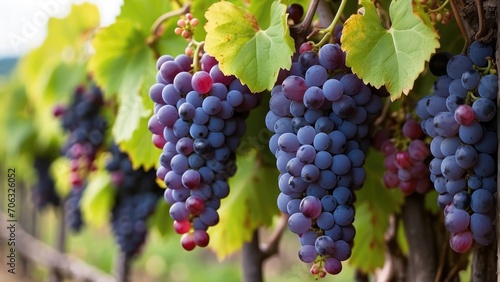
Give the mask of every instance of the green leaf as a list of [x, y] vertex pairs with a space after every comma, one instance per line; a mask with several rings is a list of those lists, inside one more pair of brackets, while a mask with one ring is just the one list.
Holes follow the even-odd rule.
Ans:
[[104, 91], [105, 95], [111, 95], [119, 93], [125, 97], [129, 97], [137, 94], [142, 80], [142, 76], [147, 65], [148, 59], [152, 59], [153, 54], [145, 43], [146, 37], [137, 26], [132, 21], [124, 20], [119, 20], [112, 25], [99, 31], [93, 41], [93, 46], [96, 50], [96, 52], [89, 62], [89, 68], [98, 83]]
[[[91, 35], [93, 30], [99, 26], [99, 13], [97, 7], [90, 4], [86, 3], [81, 5], [73, 5], [71, 12], [68, 16], [62, 19], [54, 18], [50, 19], [48, 25], [48, 34], [42, 45], [27, 54], [20, 62], [21, 77], [24, 81], [31, 99], [37, 100], [50, 98], [53, 101], [60, 101], [62, 97], [67, 97], [69, 93], [75, 86], [75, 79], [66, 79], [75, 75], [81, 78], [82, 71], [82, 67], [85, 63], [88, 55], [88, 49], [87, 42]], [[64, 72], [60, 73], [63, 68]]]
[[220, 260], [231, 254], [241, 249], [244, 242], [251, 240], [253, 232], [259, 227], [271, 225], [273, 216], [280, 214], [276, 206], [276, 201], [279, 191], [276, 187], [276, 183], [278, 175], [274, 166], [270, 167], [263, 166], [259, 160], [259, 156], [253, 151], [244, 156], [239, 156], [237, 161], [238, 169], [237, 173], [230, 181], [231, 192], [227, 198], [222, 201], [221, 206], [219, 210], [220, 220], [218, 224], [208, 230], [210, 237], [210, 247], [216, 254]]
[[50, 173], [55, 182], [55, 186], [56, 194], [63, 198], [69, 195], [71, 189], [71, 185], [69, 180], [70, 170], [70, 161], [66, 157], [62, 156], [52, 162], [50, 169]]
[[407, 255], [409, 252], [409, 248], [405, 232], [404, 228], [404, 224], [403, 220], [400, 220], [398, 224], [398, 227], [396, 237], [397, 235], [396, 239], [400, 249], [403, 254], [403, 255]]
[[108, 223], [110, 219], [110, 212], [115, 202], [115, 196], [116, 192], [111, 183], [111, 177], [105, 170], [101, 170], [94, 173], [89, 177], [89, 181], [81, 200], [81, 204], [82, 214], [84, 221], [96, 227], [100, 227]]
[[150, 110], [146, 110], [143, 104], [141, 97], [136, 94], [130, 93], [130, 97], [120, 97], [120, 104], [114, 125], [112, 130], [114, 139], [118, 143], [124, 141], [130, 140], [135, 132], [140, 129], [141, 119], [148, 117]]
[[254, 16], [244, 9], [228, 2], [218, 2], [209, 8], [205, 15], [208, 21], [205, 27], [207, 34], [205, 42], [205, 50], [218, 60], [221, 71], [227, 74], [233, 74], [240, 79], [242, 83], [247, 85], [252, 92], [260, 92], [273, 87], [278, 75], [280, 68], [289, 69], [291, 65], [291, 57], [294, 52], [294, 41], [290, 36], [286, 18], [286, 6], [275, 1], [271, 7], [271, 13], [270, 27], [265, 30], [261, 30]]
[[[146, 1], [142, 0], [125, 0], [120, 14], [117, 19], [133, 22], [138, 30], [147, 38], [151, 35], [151, 28], [156, 19], [165, 13], [171, 11], [175, 8], [171, 1], [163, 0], [150, 0]], [[174, 30], [177, 24], [178, 17], [172, 17], [163, 23], [164, 33], [157, 43], [156, 46], [161, 54], [168, 54], [175, 55], [183, 52], [187, 44], [183, 37], [175, 35]], [[197, 2], [205, 2], [203, 1], [194, 1]]]
[[132, 137], [119, 143], [119, 146], [122, 151], [127, 152], [132, 162], [133, 168], [137, 169], [142, 165], [146, 171], [154, 167], [158, 163], [158, 158], [162, 151], [154, 146], [152, 142], [152, 135], [148, 128], [148, 123], [149, 117], [145, 117], [140, 119], [137, 126], [137, 129], [133, 132]]
[[[156, 61], [153, 51], [147, 43], [152, 25], [159, 16], [172, 9], [170, 1], [156, 0], [148, 1], [126, 0], [124, 4], [120, 15], [114, 24], [99, 31], [93, 42], [96, 53], [90, 60], [89, 69], [93, 74], [98, 84], [103, 88], [105, 95], [112, 97], [118, 96], [118, 109], [112, 130], [114, 139], [131, 157], [134, 168], [141, 166], [151, 168], [157, 162], [158, 152], [151, 142], [151, 134], [147, 129], [147, 122], [154, 104], [149, 99], [148, 90], [155, 82], [156, 69], [155, 65]], [[179, 36], [161, 37], [157, 44], [160, 52], [177, 50], [181, 51], [185, 50], [179, 40], [186, 41]], [[173, 18], [166, 22], [166, 26], [172, 29], [171, 33], [173, 36], [173, 26], [178, 20]]]
[[157, 18], [163, 14], [167, 12], [172, 10], [172, 6], [171, 1], [167, 0], [150, 0], [146, 1], [140, 0], [125, 0], [121, 10], [120, 14], [117, 19], [122, 20], [127, 20], [136, 24], [140, 30], [144, 30], [144, 34], [149, 33], [151, 27]]
[[[155, 147], [152, 142], [152, 134], [148, 129], [148, 122], [153, 111], [149, 110], [140, 119], [135, 121], [137, 124], [130, 138], [120, 141], [119, 145], [122, 151], [127, 152], [131, 160], [134, 169], [138, 169], [142, 165], [146, 171], [152, 168], [158, 163], [158, 158], [161, 153], [161, 150]], [[138, 104], [144, 105], [147, 109], [151, 109], [154, 107], [154, 103], [149, 98], [149, 87], [154, 84], [156, 80], [154, 70], [156, 70], [154, 62], [150, 60], [147, 71], [144, 75], [144, 80], [140, 89], [140, 97], [135, 96], [136, 102]], [[124, 127], [132, 125], [126, 123], [121, 123]], [[123, 116], [127, 117], [127, 112], [125, 111]], [[140, 102], [138, 98], [143, 99]], [[121, 108], [126, 108], [122, 106]]]
[[437, 200], [438, 194], [436, 190], [432, 189], [430, 189], [425, 195], [425, 208], [430, 212], [435, 215], [442, 211], [437, 204]]
[[173, 232], [173, 221], [169, 215], [169, 210], [171, 206], [162, 199], [160, 199], [157, 204], [154, 212], [147, 220], [148, 230], [152, 231], [153, 230], [157, 231], [162, 237], [168, 234]]
[[399, 211], [404, 201], [404, 197], [399, 189], [387, 189], [382, 182], [381, 177], [384, 173], [384, 168], [380, 161], [384, 159], [381, 153], [371, 150], [368, 155], [365, 167], [367, 177], [364, 185], [362, 189], [356, 192], [357, 200], [355, 204], [356, 212], [356, 218], [354, 222], [357, 231], [354, 241], [354, 245], [352, 255], [349, 261], [351, 263], [364, 272], [369, 273], [373, 271], [378, 267], [382, 267], [384, 263], [385, 247], [384, 235], [389, 225], [389, 216]]
[[[0, 85], [0, 93], [2, 93], [2, 101], [0, 104], [0, 122], [3, 126], [0, 129], [0, 138], [5, 141], [0, 143], [0, 155], [3, 155], [8, 160], [15, 158], [24, 152], [31, 152], [38, 149], [38, 146], [34, 146], [33, 142], [36, 137], [37, 128], [34, 124], [34, 120], [31, 112], [27, 110], [29, 102], [26, 95], [25, 86], [21, 83], [17, 77], [12, 77], [8, 85]], [[46, 150], [46, 146], [42, 149]]]
[[113, 128], [113, 136], [117, 142], [130, 139], [133, 133], [137, 128], [142, 117], [146, 117], [149, 113], [146, 109], [139, 94], [139, 90], [144, 78], [149, 62], [153, 60], [153, 56], [152, 52], [145, 43], [146, 38], [133, 22], [122, 20], [98, 32], [93, 42], [96, 52], [89, 62], [89, 69], [94, 74], [94, 78], [104, 91], [105, 95], [111, 95], [118, 94], [119, 106], [118, 113]]
[[396, 0], [391, 3], [389, 10], [392, 26], [386, 30], [381, 23], [376, 8], [370, 0], [362, 0], [361, 3], [365, 9], [364, 15], [352, 15], [345, 23], [341, 38], [342, 48], [346, 53], [346, 63], [366, 84], [370, 84], [378, 88], [385, 85], [391, 95], [391, 100], [397, 100], [403, 94], [408, 94], [418, 76], [424, 69], [425, 63], [440, 45], [438, 39], [438, 35], [431, 26], [426, 25], [421, 18], [413, 13], [411, 1], [407, 0]]
[[[19, 62], [18, 69], [14, 74], [26, 90], [27, 101], [19, 108], [10, 106], [9, 110], [11, 117], [24, 119], [27, 115], [28, 122], [32, 124], [32, 132], [25, 131], [21, 137], [19, 132], [12, 134], [25, 140], [11, 140], [20, 143], [11, 148], [19, 147], [29, 141], [30, 151], [46, 151], [61, 142], [63, 135], [61, 131], [59, 121], [55, 119], [49, 109], [53, 107], [55, 103], [64, 103], [70, 100], [74, 89], [86, 76], [85, 67], [88, 56], [88, 42], [93, 30], [99, 26], [99, 13], [96, 6], [90, 4], [72, 5], [71, 12], [64, 18], [50, 18], [48, 22], [48, 33], [43, 43], [23, 57]], [[18, 96], [16, 92], [16, 99], [24, 100], [24, 97]], [[11, 122], [8, 126], [15, 126]]]

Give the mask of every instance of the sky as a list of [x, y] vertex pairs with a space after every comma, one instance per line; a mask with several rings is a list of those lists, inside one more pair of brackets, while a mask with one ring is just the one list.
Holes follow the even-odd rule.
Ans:
[[114, 22], [115, 18], [119, 13], [123, 0], [19, 0], [0, 0], [0, 58], [21, 56], [42, 43], [47, 33], [47, 23], [49, 17], [55, 17], [62, 18], [68, 15], [71, 9], [71, 4], [80, 4], [84, 2], [89, 2], [98, 6], [101, 16], [101, 26], [109, 25]]

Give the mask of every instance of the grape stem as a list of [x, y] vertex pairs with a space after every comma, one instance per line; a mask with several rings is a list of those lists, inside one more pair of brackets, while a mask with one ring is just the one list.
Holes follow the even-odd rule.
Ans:
[[441, 278], [443, 274], [443, 270], [445, 266], [448, 252], [449, 248], [449, 241], [447, 240], [442, 240], [442, 242], [440, 254], [439, 259], [439, 263], [434, 282], [438, 282], [443, 280]]
[[163, 32], [161, 29], [162, 24], [169, 19], [175, 17], [185, 14], [189, 12], [191, 4], [189, 0], [180, 8], [176, 10], [170, 11], [158, 17], [152, 25], [150, 31], [150, 35], [147, 40], [147, 43], [155, 52], [156, 57], [159, 57], [159, 53], [156, 47], [156, 44]]
[[190, 42], [196, 46], [196, 47], [195, 51], [193, 55], [193, 72], [195, 73], [200, 69], [201, 69], [199, 61], [201, 56], [200, 55], [204, 45], [204, 41], [200, 42], [198, 42], [193, 39], [191, 39], [192, 41]]
[[476, 41], [477, 40], [480, 39], [486, 35], [487, 34], [486, 27], [486, 23], [483, 6], [483, 1], [481, 0], [477, 0], [476, 3], [478, 17], [479, 25], [478, 29], [479, 29], [475, 36]]
[[[375, 281], [391, 281], [398, 280], [395, 278], [403, 279], [402, 273], [406, 273], [407, 264], [406, 259], [401, 250], [397, 241], [397, 233], [398, 227], [400, 220], [400, 216], [392, 213], [389, 217], [389, 225], [384, 235], [385, 245], [385, 259], [383, 267], [380, 269], [375, 271]], [[362, 281], [369, 281], [366, 279]], [[396, 272], [400, 271], [400, 273]]]
[[270, 237], [269, 242], [265, 244], [261, 244], [260, 249], [262, 253], [263, 260], [264, 260], [273, 255], [278, 253], [279, 244], [281, 240], [281, 238], [287, 226], [289, 216], [285, 214], [281, 214], [280, 218], [273, 232]]
[[257, 228], [253, 233], [252, 238], [250, 242], [245, 242], [242, 251], [242, 267], [245, 282], [263, 282], [262, 266], [263, 262], [268, 258], [278, 253], [279, 244], [285, 229], [286, 229], [288, 221], [288, 215], [282, 214], [267, 244], [259, 244], [259, 231]]
[[483, 75], [485, 75], [489, 74], [491, 69], [493, 66], [493, 64], [492, 59], [488, 58], [487, 61], [488, 61], [488, 65], [487, 66], [482, 68], [480, 67], [477, 68], [477, 70], [481, 71]]
[[324, 35], [320, 42], [314, 45], [316, 46], [314, 47], [320, 47], [324, 45], [329, 42], [331, 37], [332, 37], [334, 30], [335, 27], [337, 23], [338, 22], [347, 2], [347, 0], [342, 0], [333, 20], [329, 26], [325, 29], [320, 31], [319, 33], [324, 33]]
[[442, 5], [435, 9], [429, 9], [428, 13], [429, 11], [429, 13], [438, 12], [442, 10], [449, 2], [449, 0], [446, 0]]
[[375, 120], [374, 125], [376, 126], [380, 126], [385, 120], [387, 115], [388, 115], [390, 108], [391, 103], [390, 99], [386, 99], [386, 101], [383, 108], [380, 116]]
[[460, 255], [462, 256], [459, 256], [458, 260], [449, 271], [444, 281], [452, 281], [453, 278], [457, 276], [459, 271], [463, 269], [467, 265], [468, 259], [468, 257], [466, 256]]
[[296, 25], [290, 27], [290, 31], [294, 38], [296, 42], [296, 46], [299, 46], [305, 41], [306, 37], [307, 30], [308, 30], [312, 22], [315, 13], [319, 3], [319, 0], [311, 0], [305, 16], [303, 21], [300, 23]]
[[456, 1], [452, 0], [450, 1], [450, 5], [452, 9], [455, 20], [465, 41], [465, 44], [462, 50], [462, 54], [466, 54], [466, 51], [470, 43], [470, 41], [464, 26], [455, 2]]

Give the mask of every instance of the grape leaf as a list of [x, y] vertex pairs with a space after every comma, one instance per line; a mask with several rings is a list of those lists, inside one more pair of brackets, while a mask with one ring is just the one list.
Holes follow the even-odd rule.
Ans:
[[357, 200], [355, 204], [356, 212], [356, 220], [353, 222], [357, 232], [354, 241], [354, 245], [352, 255], [349, 261], [359, 269], [367, 273], [374, 271], [378, 267], [382, 267], [384, 263], [385, 247], [385, 242], [384, 235], [389, 225], [389, 215], [399, 212], [400, 208], [404, 201], [404, 197], [398, 188], [390, 190], [384, 187], [381, 181], [381, 177], [384, 173], [383, 165], [380, 165], [380, 160], [383, 160], [381, 153], [372, 151], [368, 154], [365, 168], [367, 177], [363, 189], [356, 191]]
[[[11, 106], [8, 111], [10, 116], [15, 120], [26, 117], [32, 126], [33, 132], [24, 131], [24, 136], [20, 136], [16, 127], [11, 137], [18, 136], [25, 139], [7, 138], [13, 150], [29, 144], [29, 151], [33, 152], [50, 150], [50, 146], [57, 146], [61, 143], [63, 135], [60, 128], [59, 121], [54, 118], [50, 109], [56, 103], [65, 103], [71, 99], [74, 88], [86, 77], [85, 68], [88, 51], [87, 44], [92, 32], [99, 24], [99, 13], [96, 6], [90, 4], [72, 5], [70, 14], [63, 19], [53, 18], [49, 19], [47, 36], [42, 44], [25, 55], [18, 63], [18, 69], [14, 74], [26, 91], [27, 101], [19, 108]], [[16, 100], [25, 100], [21, 96], [16, 94]], [[9, 122], [8, 127], [17, 125]], [[19, 142], [14, 145], [10, 142]], [[29, 128], [23, 127], [24, 130]]]
[[148, 65], [148, 61], [152, 59], [152, 52], [145, 43], [146, 38], [132, 21], [120, 20], [114, 24], [98, 32], [93, 42], [96, 52], [89, 62], [90, 71], [94, 74], [94, 78], [104, 91], [104, 94], [108, 96], [118, 94], [119, 106], [118, 113], [113, 128], [113, 136], [117, 142], [129, 139], [138, 126], [140, 118], [144, 117], [148, 114], [138, 93], [143, 80], [143, 75], [146, 71]]
[[205, 40], [206, 32], [203, 27], [206, 23], [207, 21], [205, 17], [204, 16], [205, 11], [213, 4], [219, 2], [219, 0], [207, 0], [203, 1], [193, 1], [190, 11], [193, 15], [193, 16], [199, 20], [199, 24], [197, 25], [201, 28], [197, 28], [194, 33], [194, 37], [197, 41], [201, 41], [200, 42]]
[[241, 249], [244, 242], [251, 240], [253, 232], [259, 227], [271, 225], [273, 216], [280, 213], [276, 206], [276, 199], [280, 190], [275, 189], [278, 174], [273, 167], [267, 167], [262, 165], [256, 152], [253, 150], [244, 156], [239, 156], [237, 161], [238, 169], [237, 173], [229, 182], [231, 188], [231, 192], [227, 198], [223, 199], [219, 210], [220, 220], [218, 224], [208, 230], [210, 237], [210, 248], [213, 249], [219, 259], [222, 259], [231, 254]]
[[162, 237], [168, 234], [173, 232], [173, 221], [169, 215], [169, 211], [170, 205], [168, 204], [161, 198], [157, 203], [155, 211], [147, 220], [148, 230], [152, 231], [153, 230], [157, 231]]
[[430, 213], [435, 214], [440, 214], [438, 213], [442, 211], [441, 210], [437, 204], [437, 198], [438, 194], [436, 190], [432, 189], [425, 194], [425, 207]]
[[52, 162], [50, 169], [50, 174], [54, 180], [55, 186], [56, 194], [63, 198], [69, 195], [71, 189], [71, 185], [69, 180], [70, 170], [70, 161], [66, 157], [62, 156]]
[[[148, 129], [148, 122], [152, 114], [152, 110], [148, 110], [146, 114], [141, 117], [136, 128], [133, 132], [131, 137], [120, 142], [119, 145], [122, 151], [127, 152], [131, 160], [134, 169], [138, 169], [142, 165], [146, 171], [152, 168], [158, 163], [158, 157], [161, 153], [161, 150], [155, 147], [152, 142], [152, 134]], [[155, 73], [156, 68], [154, 61], [149, 61], [146, 73], [144, 75], [144, 80], [140, 89], [140, 97], [135, 96], [136, 99], [143, 99], [137, 102], [145, 106], [146, 109], [151, 109], [154, 107], [154, 103], [149, 99], [149, 88], [156, 82]], [[122, 124], [125, 126], [128, 124], [124, 123]]]
[[129, 155], [134, 169], [138, 169], [139, 167], [143, 166], [146, 171], [152, 168], [157, 164], [159, 155], [161, 154], [161, 150], [155, 147], [152, 142], [152, 135], [148, 128], [149, 115], [148, 117], [144, 117], [139, 120], [138, 123], [137, 129], [133, 132], [132, 137], [119, 143], [119, 146], [121, 150], [128, 153]]
[[389, 7], [389, 15], [393, 24], [389, 29], [385, 29], [381, 23], [376, 8], [370, 0], [362, 0], [361, 3], [365, 9], [364, 15], [353, 15], [345, 23], [341, 38], [342, 48], [346, 53], [346, 63], [365, 83], [370, 84], [378, 88], [385, 85], [391, 95], [393, 101], [401, 97], [401, 93], [408, 94], [418, 76], [424, 69], [425, 63], [439, 46], [438, 35], [431, 26], [426, 25], [421, 18], [413, 13], [411, 1], [403, 0], [394, 0]]
[[0, 155], [4, 156], [6, 160], [11, 160], [25, 152], [31, 152], [38, 149], [46, 150], [46, 147], [38, 146], [34, 146], [33, 142], [36, 138], [37, 128], [34, 123], [32, 113], [26, 110], [29, 103], [26, 93], [25, 86], [19, 81], [18, 77], [12, 77], [8, 85], [0, 85], [0, 93], [9, 93], [9, 95], [3, 95], [0, 105], [0, 122], [3, 126], [0, 129], [0, 138], [5, 141], [0, 143]]
[[[117, 19], [133, 22], [137, 29], [147, 38], [149, 37], [153, 23], [163, 14], [173, 10], [175, 8], [171, 1], [159, 0], [150, 0], [146, 1], [142, 0], [125, 0], [120, 14]], [[185, 39], [174, 34], [174, 30], [177, 24], [178, 17], [172, 17], [164, 22], [161, 27], [165, 30], [162, 37], [161, 36], [155, 46], [161, 54], [167, 54], [175, 55], [183, 52], [186, 45]], [[194, 1], [197, 2], [205, 2], [203, 1]], [[145, 40], [143, 44], [147, 44]]]
[[81, 201], [81, 205], [82, 215], [85, 222], [96, 227], [101, 227], [108, 223], [110, 219], [110, 212], [115, 202], [115, 190], [111, 184], [111, 176], [104, 170], [98, 170], [90, 175], [88, 184], [83, 194]]
[[[147, 169], [155, 165], [158, 157], [158, 150], [151, 144], [151, 133], [146, 129], [153, 105], [148, 93], [150, 86], [154, 84], [156, 72], [154, 52], [147, 43], [153, 22], [162, 14], [172, 9], [170, 1], [156, 0], [149, 1], [131, 0], [125, 0], [121, 13], [114, 24], [99, 31], [93, 42], [96, 53], [90, 60], [89, 67], [99, 85], [103, 87], [105, 95], [118, 98], [118, 111], [112, 130], [114, 138], [121, 148], [129, 154], [134, 168], [143, 166]], [[158, 52], [170, 52], [174, 55], [184, 51], [185, 40], [178, 36], [174, 36], [173, 27], [177, 21], [176, 17], [169, 19], [164, 25], [171, 31], [165, 36], [161, 37], [155, 46]]]
[[103, 89], [105, 95], [111, 95], [118, 94], [127, 97], [137, 94], [148, 59], [152, 57], [152, 53], [145, 43], [146, 37], [141, 31], [133, 22], [126, 20], [118, 20], [112, 25], [106, 28], [99, 30], [93, 41], [93, 45], [96, 50], [96, 52], [89, 62], [89, 68], [98, 83]]
[[242, 83], [247, 85], [252, 92], [260, 92], [273, 87], [278, 75], [280, 68], [289, 69], [291, 65], [291, 57], [294, 52], [294, 41], [290, 36], [286, 18], [286, 6], [278, 2], [272, 2], [270, 27], [265, 30], [261, 30], [254, 16], [244, 9], [228, 2], [220, 2], [211, 5], [205, 14], [207, 21], [205, 28], [207, 33], [205, 44], [205, 50], [217, 59], [221, 70], [226, 74], [233, 74], [240, 79]]
[[21, 73], [21, 78], [24, 82], [31, 100], [38, 102], [42, 99], [53, 101], [61, 101], [67, 98], [81, 78], [85, 77], [84, 66], [88, 53], [87, 42], [91, 35], [93, 30], [99, 26], [99, 14], [97, 6], [86, 3], [81, 5], [73, 5], [70, 14], [66, 17], [61, 19], [55, 18], [51, 18], [48, 23], [48, 34], [42, 45], [31, 51], [27, 55], [23, 57], [19, 64]]
[[150, 29], [155, 20], [164, 13], [169, 11], [173, 9], [171, 2], [173, 1], [157, 0], [151, 0], [147, 1], [139, 0], [125, 0], [121, 10], [120, 14], [116, 19], [125, 19], [129, 21], [133, 22], [137, 25], [139, 29], [149, 32]]

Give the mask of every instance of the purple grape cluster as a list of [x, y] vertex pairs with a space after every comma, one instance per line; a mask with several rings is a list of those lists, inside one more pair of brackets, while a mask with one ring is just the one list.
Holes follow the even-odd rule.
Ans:
[[170, 215], [174, 220], [174, 228], [177, 233], [182, 234], [181, 243], [186, 250], [191, 250], [197, 246], [206, 247], [209, 242], [207, 228], [218, 223], [219, 217], [217, 211], [220, 205], [220, 200], [229, 194], [227, 179], [236, 173], [236, 157], [235, 152], [246, 129], [245, 121], [251, 109], [255, 108], [260, 102], [260, 95], [252, 93], [233, 76], [225, 76], [220, 70], [217, 61], [205, 52], [200, 59], [201, 69], [194, 69], [192, 58], [183, 54], [174, 58], [168, 55], [161, 56], [157, 62], [157, 83], [150, 88], [150, 97], [155, 103], [154, 113], [149, 122], [149, 128], [153, 135], [153, 144], [163, 149], [160, 159], [160, 166], [157, 171], [157, 176], [165, 181], [167, 188], [165, 192], [165, 200], [171, 204]]
[[60, 199], [56, 192], [55, 187], [54, 181], [49, 172], [52, 161], [49, 157], [36, 157], [34, 163], [34, 167], [36, 171], [37, 175], [37, 180], [36, 184], [32, 187], [31, 195], [32, 201], [37, 208], [41, 210], [48, 206], [52, 205], [56, 207], [60, 205]]
[[[419, 122], [410, 116], [407, 116], [401, 128], [395, 128], [393, 133], [389, 128], [383, 128], [376, 132], [373, 144], [374, 148], [381, 151], [385, 157], [384, 162], [385, 172], [383, 178], [384, 185], [388, 188], [394, 188], [398, 187], [405, 195], [410, 195], [415, 192], [422, 194], [426, 193], [431, 187], [431, 183], [429, 179], [428, 160], [430, 153], [429, 145], [425, 140], [424, 135]], [[396, 126], [399, 123], [395, 122]]]
[[298, 253], [300, 260], [306, 263], [313, 263], [310, 273], [323, 278], [327, 273], [338, 274], [342, 268], [341, 262], [350, 258], [355, 229], [352, 224], [355, 216], [353, 204], [355, 197], [353, 191], [363, 186], [366, 175], [363, 167], [367, 150], [370, 144], [370, 125], [380, 113], [383, 104], [380, 97], [372, 94], [372, 90], [367, 86], [345, 66], [345, 55], [338, 44], [326, 44], [320, 48], [318, 53], [312, 50], [303, 52], [293, 64], [289, 76], [272, 90], [269, 105], [270, 109], [265, 120], [267, 128], [274, 133], [269, 142], [270, 151], [275, 155], [277, 167], [280, 173], [278, 185], [281, 192], [277, 200], [280, 211], [290, 215], [288, 223], [290, 230], [297, 235], [302, 246]]
[[111, 156], [106, 165], [106, 169], [110, 172], [112, 185], [116, 190], [115, 202], [112, 211], [111, 225], [116, 240], [122, 252], [129, 256], [137, 254], [144, 243], [147, 235], [147, 219], [154, 213], [158, 200], [162, 198], [163, 190], [156, 184], [156, 174], [154, 169], [147, 171], [141, 168], [134, 170], [127, 154], [119, 150], [118, 146], [112, 145], [110, 149]]
[[450, 244], [453, 250], [460, 253], [468, 252], [474, 242], [482, 246], [490, 245], [495, 239], [495, 231], [493, 227], [496, 211], [494, 196], [497, 191], [497, 163], [496, 154], [498, 144], [496, 118], [496, 96], [498, 91], [497, 74], [489, 74], [488, 60], [493, 60], [493, 49], [491, 44], [486, 44], [476, 41], [471, 44], [467, 55], [457, 55], [450, 58], [446, 65], [446, 74], [439, 77], [435, 82], [432, 95], [424, 97], [417, 103], [416, 112], [423, 120], [421, 125], [424, 132], [433, 138], [429, 148], [434, 158], [430, 164], [430, 178], [434, 185], [435, 190], [439, 193], [438, 204], [444, 211], [446, 228], [451, 233]]
[[75, 231], [79, 231], [83, 225], [80, 208], [80, 202], [86, 183], [86, 178], [90, 172], [94, 169], [94, 161], [97, 153], [103, 144], [104, 140], [104, 135], [107, 128], [107, 122], [100, 112], [104, 104], [103, 95], [99, 88], [93, 84], [87, 87], [81, 86], [76, 89], [74, 93], [73, 100], [69, 106], [57, 105], [53, 108], [53, 113], [56, 117], [60, 118], [63, 129], [69, 133], [69, 137], [62, 151], [70, 161], [70, 173], [69, 177], [72, 186], [70, 194], [68, 198], [65, 202], [65, 211], [66, 221], [69, 228]]

